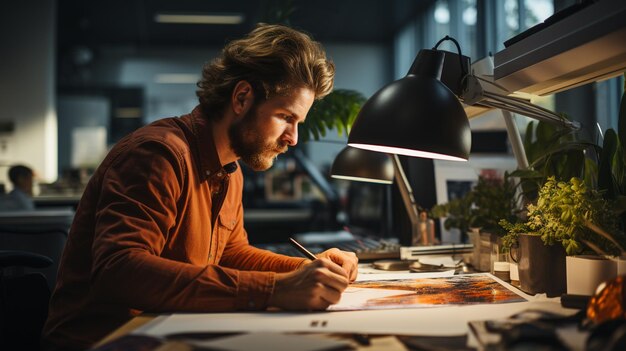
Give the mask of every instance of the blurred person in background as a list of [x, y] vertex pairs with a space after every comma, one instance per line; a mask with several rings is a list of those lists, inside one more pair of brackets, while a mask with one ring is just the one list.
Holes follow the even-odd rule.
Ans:
[[14, 165], [8, 169], [8, 177], [14, 188], [7, 194], [2, 195], [0, 198], [0, 210], [7, 211], [35, 210], [33, 198], [34, 173], [32, 169], [23, 165]]

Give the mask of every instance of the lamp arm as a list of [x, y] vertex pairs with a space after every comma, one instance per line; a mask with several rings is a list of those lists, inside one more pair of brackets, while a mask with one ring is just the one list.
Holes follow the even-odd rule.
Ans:
[[551, 111], [521, 98], [510, 96], [505, 96], [495, 93], [485, 92], [485, 97], [504, 103], [508, 103], [520, 109], [537, 115], [547, 122], [562, 124], [571, 129], [577, 129], [580, 127], [578, 123], [574, 123]]
[[529, 169], [529, 163], [525, 151], [519, 130], [513, 118], [513, 115], [507, 110], [501, 110], [504, 119], [507, 131], [508, 136], [510, 141], [513, 153], [515, 155], [518, 166], [518, 169]]
[[490, 84], [501, 90], [502, 90], [498, 85], [494, 83], [475, 75], [469, 75], [464, 79], [465, 87], [463, 92], [460, 97], [463, 102], [469, 105], [474, 105], [497, 108], [524, 115], [545, 122], [562, 125], [569, 129], [574, 130], [580, 129], [580, 123], [570, 121], [559, 115], [547, 109], [532, 103], [526, 99], [514, 96], [509, 96], [485, 89], [483, 86], [484, 83]]
[[413, 192], [404, 171], [397, 154], [393, 154], [392, 157], [394, 169], [394, 176], [397, 184], [411, 224], [411, 230], [412, 238], [419, 238], [419, 232], [418, 223], [419, 217], [418, 206], [414, 198]]

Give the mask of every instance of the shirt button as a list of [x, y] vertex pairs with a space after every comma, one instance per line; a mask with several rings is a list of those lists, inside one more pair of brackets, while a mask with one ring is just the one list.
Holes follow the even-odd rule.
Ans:
[[207, 176], [210, 176], [211, 175], [211, 171], [207, 170], [206, 173]]
[[218, 177], [222, 177], [223, 176], [223, 172], [221, 171], [220, 170], [217, 174]]

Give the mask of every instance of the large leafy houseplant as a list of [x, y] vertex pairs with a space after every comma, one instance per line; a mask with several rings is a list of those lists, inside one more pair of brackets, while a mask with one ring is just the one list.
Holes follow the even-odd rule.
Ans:
[[324, 98], [315, 102], [310, 110], [304, 123], [299, 125], [299, 134], [304, 143], [312, 138], [318, 140], [325, 135], [328, 130], [336, 129], [339, 134], [348, 133], [366, 99], [362, 94], [354, 90], [342, 89], [336, 89]]
[[[527, 126], [524, 139], [524, 148], [529, 164], [529, 168], [523, 170], [519, 169], [511, 173], [511, 176], [519, 178], [523, 197], [528, 202], [536, 201], [539, 190], [549, 177], [554, 177], [559, 181], [567, 181], [573, 177], [584, 179], [588, 186], [596, 187], [598, 175], [597, 161], [599, 157], [600, 148], [593, 142], [587, 139], [586, 135], [580, 131], [569, 129], [563, 126], [540, 121], [538, 122], [532, 121]], [[562, 114], [563, 119], [567, 119], [568, 115]]]
[[[601, 146], [587, 139], [582, 133], [542, 122], [529, 124], [525, 135], [524, 146], [530, 165], [529, 170], [517, 170], [510, 175], [520, 178], [520, 185], [528, 203], [538, 203], [528, 207], [528, 216], [534, 218], [536, 227], [542, 222], [556, 226], [555, 221], [541, 217], [554, 215], [559, 207], [563, 209], [560, 213], [566, 217], [572, 211], [580, 211], [580, 208], [570, 209], [572, 204], [559, 202], [561, 198], [551, 199], [548, 194], [573, 192], [569, 196], [575, 196], [587, 206], [599, 210], [604, 207], [602, 199], [611, 206], [611, 216], [599, 218], [581, 217], [575, 217], [578, 222], [569, 224], [564, 221], [558, 231], [574, 230], [573, 241], [562, 233], [551, 236], [542, 236], [545, 243], [553, 243], [555, 238], [564, 245], [570, 255], [577, 254], [590, 249], [597, 241], [600, 245], [597, 249], [616, 253], [616, 246], [608, 244], [613, 237], [621, 238], [626, 222], [626, 155], [623, 148], [626, 143], [626, 95], [623, 94], [618, 119], [618, 131], [609, 128], [604, 134], [604, 139]], [[534, 222], [529, 218], [528, 222], [517, 225], [503, 222], [505, 229], [512, 234], [506, 237], [505, 244], [509, 246], [514, 244], [515, 234], [532, 231], [528, 225]], [[550, 204], [554, 204], [550, 212], [541, 212]], [[542, 187], [546, 187], [543, 198], [540, 194]], [[590, 245], [583, 246], [581, 240], [587, 241]], [[591, 232], [589, 227], [600, 228]], [[572, 181], [581, 183], [575, 186]], [[609, 236], [599, 234], [601, 231]]]
[[[624, 146], [626, 139], [626, 102], [622, 96], [618, 132], [607, 130], [601, 147], [585, 138], [582, 133], [568, 130], [541, 122], [528, 125], [524, 146], [531, 166], [529, 170], [517, 170], [511, 175], [519, 177], [528, 211], [526, 221], [517, 223], [502, 220], [502, 225], [508, 233], [503, 239], [505, 247], [518, 247], [515, 251], [519, 264], [519, 275], [522, 290], [531, 293], [545, 292], [549, 296], [558, 296], [566, 290], [566, 262], [573, 262], [577, 257], [571, 256], [566, 259], [565, 254], [572, 255], [589, 252], [617, 254], [624, 243], [624, 215], [626, 188]], [[570, 278], [568, 273], [567, 284], [569, 290]]]
[[626, 230], [626, 153], [624, 149], [626, 146], [626, 79], [624, 79], [625, 87], [621, 100], [618, 121], [618, 130], [609, 129], [604, 133], [604, 137], [601, 156], [599, 161], [598, 170], [598, 189], [603, 192], [604, 197], [608, 200], [613, 201], [614, 207], [619, 217], [618, 223], [621, 230]]

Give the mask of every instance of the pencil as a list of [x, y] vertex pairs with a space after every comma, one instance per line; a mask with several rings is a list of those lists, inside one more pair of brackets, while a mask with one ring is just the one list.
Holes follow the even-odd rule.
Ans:
[[293, 238], [289, 238], [291, 244], [301, 253], [306, 257], [311, 260], [315, 260], [318, 258], [317, 257], [304, 247], [300, 244], [294, 239]]

